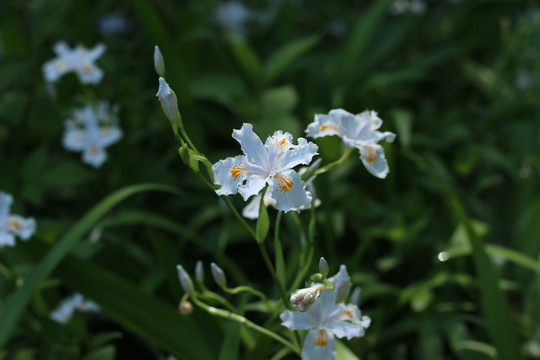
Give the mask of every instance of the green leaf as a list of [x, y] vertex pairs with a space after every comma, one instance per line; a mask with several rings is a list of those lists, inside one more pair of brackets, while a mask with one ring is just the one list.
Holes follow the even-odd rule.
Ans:
[[176, 193], [176, 189], [170, 186], [159, 184], [141, 184], [123, 188], [110, 195], [93, 208], [62, 237], [51, 251], [47, 253], [31, 273], [25, 280], [22, 286], [6, 300], [0, 314], [0, 348], [4, 345], [25, 308], [32, 294], [37, 288], [49, 275], [59, 263], [74, 247], [77, 243], [94, 225], [103, 216], [113, 207], [128, 197], [141, 192], [150, 191], [164, 191]]
[[261, 63], [255, 52], [243, 38], [233, 33], [229, 33], [227, 37], [228, 43], [231, 50], [236, 59], [240, 65], [247, 75], [254, 79], [258, 79], [261, 74]]
[[262, 244], [265, 240], [269, 230], [269, 218], [267, 210], [263, 200], [264, 196], [264, 191], [261, 196], [261, 202], [259, 210], [259, 216], [257, 221], [256, 228], [257, 242]]
[[225, 338], [223, 342], [219, 356], [219, 360], [238, 359], [239, 352], [239, 348], [241, 336], [241, 330], [243, 325], [238, 323], [230, 323], [227, 327]]
[[336, 356], [336, 360], [360, 360], [360, 358], [355, 355], [349, 348], [340, 341], [336, 339], [336, 351], [337, 355]]
[[50, 186], [63, 188], [66, 187], [72, 187], [84, 184], [93, 178], [93, 174], [83, 166], [73, 161], [64, 161], [59, 164], [45, 171], [42, 178], [43, 184]]
[[472, 255], [481, 296], [481, 303], [486, 319], [486, 326], [489, 334], [498, 354], [498, 358], [505, 360], [522, 359], [520, 348], [518, 344], [518, 336], [510, 310], [503, 293], [498, 286], [498, 276], [486, 252], [485, 247], [464, 210], [460, 202], [453, 195], [448, 195], [448, 200], [452, 213], [460, 225], [464, 227], [468, 238], [472, 248]]
[[310, 36], [290, 42], [274, 52], [269, 58], [264, 69], [264, 80], [267, 84], [270, 82], [277, 76], [291, 63], [296, 59], [308, 51], [318, 43], [321, 38], [318, 36]]

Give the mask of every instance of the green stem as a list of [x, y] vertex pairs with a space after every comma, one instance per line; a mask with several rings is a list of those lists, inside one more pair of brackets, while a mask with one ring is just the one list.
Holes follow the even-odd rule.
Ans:
[[352, 151], [353, 148], [347, 147], [345, 151], [339, 159], [334, 162], [330, 163], [325, 166], [320, 168], [314, 172], [314, 176], [324, 173], [337, 166], [341, 164], [345, 161]]
[[231, 294], [237, 294], [242, 292], [246, 292], [258, 297], [264, 302], [269, 311], [272, 311], [273, 307], [271, 303], [268, 300], [265, 294], [257, 290], [256, 290], [249, 286], [239, 286], [235, 288], [223, 288], [224, 291]]
[[267, 251], [263, 243], [258, 243], [260, 251], [266, 265], [269, 270], [274, 281], [278, 285], [280, 292], [281, 297], [284, 304], [287, 308], [292, 309], [292, 307], [289, 300], [287, 296], [287, 294], [284, 288], [281, 284], [278, 278]]
[[300, 350], [298, 346], [296, 346], [282, 337], [277, 334], [254, 323], [242, 316], [225, 310], [212, 307], [200, 301], [196, 296], [191, 296], [194, 303], [206, 311], [210, 314], [234, 321], [244, 325], [283, 344], [284, 345], [289, 348], [297, 354], [300, 354]]
[[214, 293], [210, 291], [204, 291], [201, 295], [201, 297], [208, 299], [214, 300], [219, 303], [226, 307], [229, 311], [233, 312], [237, 312], [237, 309], [229, 302], [223, 297], [218, 294]]
[[221, 197], [225, 202], [229, 208], [233, 213], [238, 220], [240, 221], [253, 237], [256, 241], [257, 240], [257, 236], [255, 232], [238, 212], [230, 201], [227, 196], [222, 195]]
[[[177, 113], [177, 117], [176, 122], [182, 136], [186, 141], [191, 148], [199, 155], [201, 155], [199, 151], [197, 149], [194, 144], [189, 137], [186, 131], [185, 130], [181, 115], [179, 111]], [[173, 129], [174, 131], [174, 127], [173, 125]]]

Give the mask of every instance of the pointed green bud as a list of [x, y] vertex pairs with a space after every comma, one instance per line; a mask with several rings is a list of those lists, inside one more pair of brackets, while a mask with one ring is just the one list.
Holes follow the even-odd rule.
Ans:
[[219, 286], [225, 288], [226, 286], [226, 279], [224, 271], [218, 266], [213, 262], [211, 264], [211, 269], [214, 280]]
[[176, 124], [176, 119], [178, 115], [178, 103], [176, 95], [166, 82], [161, 76], [159, 79], [159, 86], [158, 91], [156, 95], [161, 103], [164, 112], [167, 117], [171, 122], [171, 123]]
[[160, 77], [164, 77], [165, 73], [165, 66], [163, 57], [158, 46], [156, 44], [154, 54], [154, 65], [156, 72]]
[[326, 278], [328, 274], [329, 270], [328, 264], [324, 258], [325, 257], [321, 257], [320, 259], [319, 266], [319, 270], [322, 275]]
[[194, 291], [193, 284], [191, 279], [187, 273], [181, 265], [177, 265], [177, 269], [180, 282], [184, 291], [189, 294], [192, 294]]

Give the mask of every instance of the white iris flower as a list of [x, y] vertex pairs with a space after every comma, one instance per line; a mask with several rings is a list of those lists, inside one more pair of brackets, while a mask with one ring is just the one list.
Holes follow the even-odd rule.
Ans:
[[339, 272], [333, 277], [328, 279], [334, 286], [334, 290], [324, 290], [311, 306], [304, 312], [285, 310], [280, 316], [283, 325], [291, 330], [309, 330], [304, 342], [301, 355], [303, 360], [330, 360], [336, 358], [336, 342], [334, 337], [351, 339], [351, 338], [364, 336], [366, 328], [370, 326], [371, 320], [368, 316], [361, 316], [360, 310], [356, 305], [344, 303], [349, 294], [351, 283], [345, 265], [341, 265]]
[[305, 183], [301, 179], [299, 174], [291, 168], [301, 164], [307, 165], [317, 153], [318, 146], [302, 138], [298, 138], [298, 145], [292, 145], [292, 135], [286, 132], [278, 131], [268, 138], [264, 144], [254, 132], [251, 124], [243, 124], [240, 130], [234, 130], [232, 135], [240, 144], [244, 154], [219, 161], [212, 166], [215, 176], [215, 184], [222, 186], [215, 192], [219, 195], [230, 195], [239, 192], [246, 201], [252, 196], [257, 195], [268, 185], [268, 190], [275, 202], [274, 206], [281, 211], [287, 212], [291, 210], [298, 211], [302, 207], [308, 207], [311, 202], [311, 194], [304, 189]]
[[72, 296], [62, 301], [58, 307], [50, 313], [50, 318], [55, 321], [63, 324], [68, 323], [72, 316], [76, 309], [82, 312], [96, 312], [100, 310], [100, 308], [95, 302], [85, 299], [81, 294], [77, 293]]
[[332, 135], [336, 135], [340, 136], [346, 145], [350, 147], [358, 148], [360, 152], [360, 157], [367, 170], [373, 175], [379, 178], [385, 178], [389, 171], [383, 147], [377, 143], [384, 139], [391, 143], [395, 138], [395, 134], [390, 132], [381, 132], [376, 130], [382, 125], [382, 120], [378, 117], [376, 112], [367, 110], [357, 115], [352, 114], [342, 109], [336, 109], [330, 111], [328, 115], [319, 114], [315, 115], [315, 120], [310, 124], [306, 130], [307, 135], [314, 138]]
[[36, 228], [36, 221], [32, 218], [24, 218], [18, 215], [14, 215], [10, 214], [10, 208], [13, 201], [12, 196], [4, 192], [0, 192], [0, 247], [5, 246], [15, 246], [15, 236], [19, 237], [23, 240], [28, 240], [34, 232]]
[[90, 105], [74, 110], [71, 118], [66, 121], [66, 129], [63, 140], [64, 147], [69, 150], [75, 151], [79, 151], [83, 153], [83, 162], [91, 165], [95, 167], [99, 167], [105, 162], [107, 155], [105, 148], [117, 142], [123, 135], [122, 131], [117, 124], [118, 120], [116, 116], [117, 108], [110, 108], [108, 103], [104, 102], [100, 102], [97, 106]]
[[58, 42], [53, 49], [58, 56], [43, 65], [42, 70], [45, 78], [47, 82], [55, 82], [64, 75], [69, 72], [75, 72], [83, 84], [95, 84], [100, 82], [103, 76], [103, 71], [93, 63], [102, 55], [106, 47], [102, 44], [97, 44], [93, 49], [88, 49], [80, 45], [71, 50], [65, 42]]

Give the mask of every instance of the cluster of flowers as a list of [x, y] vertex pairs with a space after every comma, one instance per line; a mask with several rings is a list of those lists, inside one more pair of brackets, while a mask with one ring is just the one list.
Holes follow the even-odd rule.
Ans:
[[105, 102], [101, 102], [96, 105], [87, 105], [84, 107], [73, 110], [71, 118], [67, 119], [65, 125], [66, 129], [64, 135], [63, 144], [66, 149], [83, 153], [82, 158], [84, 162], [95, 167], [101, 166], [107, 158], [107, 154], [105, 148], [118, 141], [122, 136], [122, 130], [117, 126], [118, 120], [116, 116], [117, 111], [117, 107], [110, 107], [109, 103]]
[[[118, 141], [122, 136], [122, 132], [118, 126], [118, 120], [117, 116], [118, 108], [102, 101], [96, 104], [88, 104], [84, 107], [72, 110], [72, 117], [65, 122], [66, 128], [63, 141], [64, 147], [69, 150], [83, 152], [82, 161], [94, 167], [100, 167], [106, 160], [107, 154], [104, 149]], [[71, 50], [65, 42], [58, 42], [53, 49], [58, 56], [44, 64], [42, 68], [45, 79], [49, 83], [55, 83], [64, 75], [70, 72], [75, 72], [82, 84], [98, 84], [103, 77], [103, 72], [94, 62], [105, 52], [105, 45], [99, 44], [90, 50], [80, 45]]]
[[[271, 204], [280, 211], [299, 211], [310, 206], [312, 199], [312, 195], [299, 173], [292, 169], [299, 164], [308, 165], [317, 153], [318, 149], [317, 145], [302, 138], [298, 138], [298, 145], [292, 144], [292, 135], [286, 132], [278, 131], [268, 138], [264, 144], [254, 132], [251, 124], [244, 124], [241, 129], [233, 131], [233, 138], [240, 143], [243, 155], [227, 158], [214, 164], [212, 168], [214, 172], [215, 183], [221, 187], [215, 192], [219, 195], [229, 195], [239, 193], [246, 200], [253, 196], [258, 196], [264, 187], [268, 186], [264, 204]], [[383, 123], [375, 111], [367, 111], [354, 115], [342, 109], [331, 110], [328, 115], [316, 115], [313, 123], [308, 126], [306, 132], [310, 137], [317, 138], [332, 135], [338, 135], [348, 147], [359, 149], [361, 159], [368, 171], [376, 177], [385, 178], [389, 171], [383, 147], [377, 143], [384, 139], [391, 142], [395, 139], [395, 134], [390, 132], [377, 131]], [[248, 217], [254, 217], [251, 205]]]
[[14, 215], [9, 212], [13, 201], [13, 197], [6, 193], [0, 191], [0, 247], [6, 246], [15, 247], [15, 236], [19, 237], [23, 240], [28, 240], [36, 230], [36, 221], [32, 218], [24, 218], [18, 215]]

